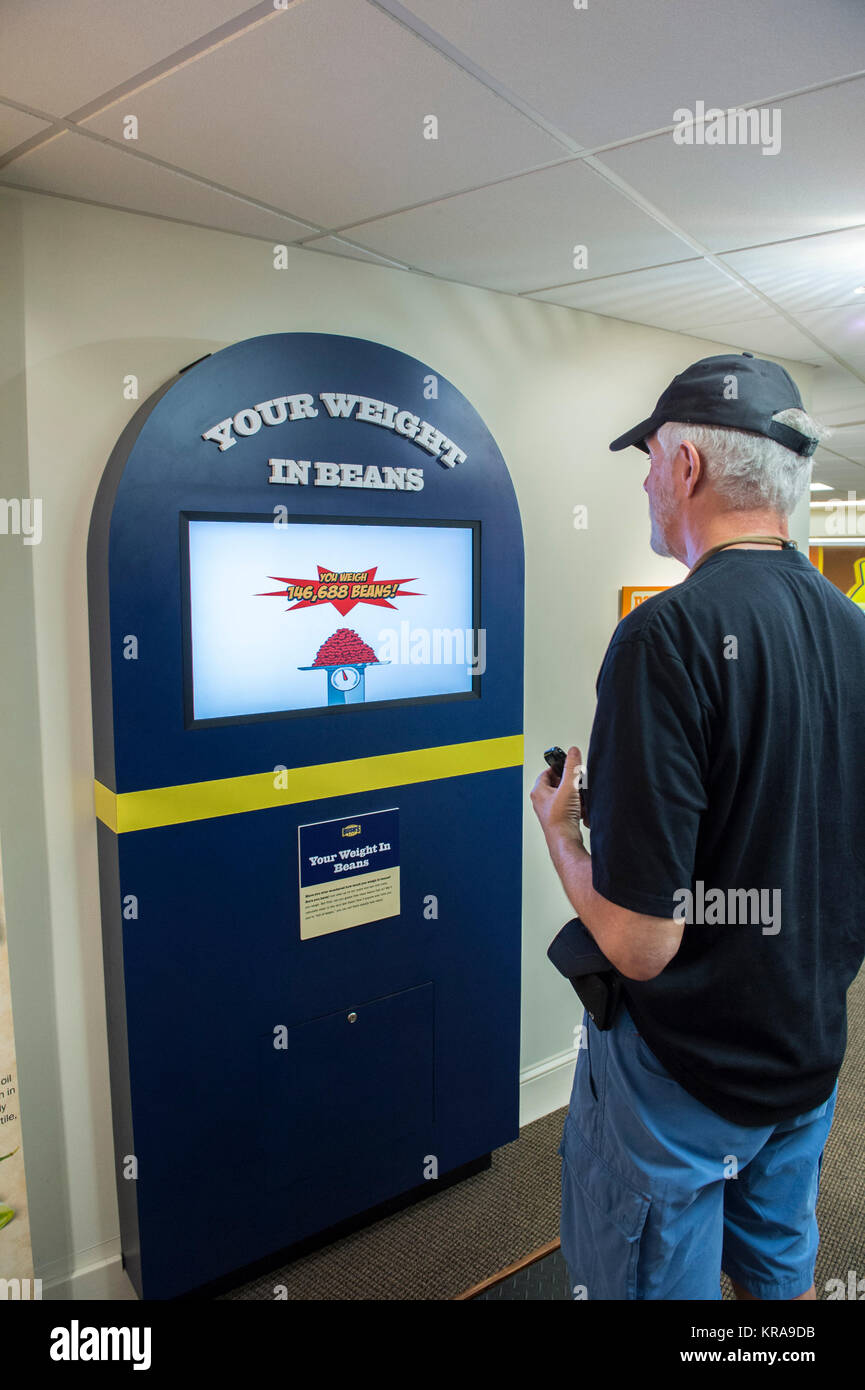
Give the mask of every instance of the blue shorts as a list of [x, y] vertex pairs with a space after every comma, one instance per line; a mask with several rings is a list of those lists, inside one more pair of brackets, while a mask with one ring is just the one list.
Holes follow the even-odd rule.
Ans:
[[584, 1045], [580, 1050], [559, 1154], [562, 1158], [561, 1243], [574, 1297], [607, 1300], [720, 1300], [720, 1270], [758, 1299], [791, 1299], [804, 1294], [813, 1284], [818, 1235], [815, 1213], [822, 1156], [834, 1113], [838, 1082], [828, 1100], [801, 1117], [756, 1129], [729, 1123], [684, 1090], [650, 1051], [622, 1002], [613, 1029], [600, 1032], [586, 1015]]

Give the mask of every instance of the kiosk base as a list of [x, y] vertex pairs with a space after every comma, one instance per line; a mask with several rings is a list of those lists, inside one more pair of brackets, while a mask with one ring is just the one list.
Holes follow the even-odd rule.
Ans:
[[427, 1199], [460, 1182], [490, 1168], [492, 1155], [487, 1153], [450, 1171], [435, 1181], [425, 1182], [419, 1186], [297, 1243], [283, 1248], [265, 1259], [235, 1271], [230, 1275], [175, 1297], [172, 1302], [195, 1301], [210, 1301], [262, 1276], [270, 1271], [278, 1270], [313, 1252], [367, 1227], [384, 1218]]

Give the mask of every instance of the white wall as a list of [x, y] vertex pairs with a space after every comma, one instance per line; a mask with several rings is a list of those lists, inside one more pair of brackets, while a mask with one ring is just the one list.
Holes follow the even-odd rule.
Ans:
[[[29, 481], [4, 482], [0, 492], [23, 489], [43, 500], [43, 542], [18, 553], [24, 658], [35, 637], [39, 708], [34, 704], [32, 659], [10, 671], [21, 728], [0, 730], [0, 742], [30, 747], [25, 786], [7, 788], [0, 803], [21, 1085], [36, 1270], [47, 1281], [116, 1254], [117, 1237], [93, 809], [85, 554], [91, 503], [110, 449], [137, 405], [122, 397], [122, 377], [135, 373], [142, 400], [181, 366], [237, 340], [276, 331], [319, 331], [369, 338], [413, 355], [453, 382], [475, 406], [497, 440], [513, 477], [525, 528], [527, 606], [523, 1037], [524, 1121], [567, 1101], [578, 1001], [545, 958], [547, 944], [570, 913], [527, 798], [549, 743], [588, 745], [597, 671], [617, 616], [617, 591], [622, 584], [669, 584], [685, 577], [681, 565], [651, 553], [642, 455], [608, 453], [609, 440], [647, 414], [669, 379], [692, 361], [726, 346], [311, 251], [291, 250], [288, 269], [276, 272], [269, 243], [40, 195], [5, 194], [13, 245], [21, 217]], [[30, 813], [16, 826], [15, 796], [38, 808], [41, 793], [44, 773], [44, 827]], [[807, 399], [813, 369], [786, 362]], [[807, 543], [807, 502], [790, 527], [802, 546]], [[588, 505], [589, 530], [573, 528], [573, 507]], [[33, 609], [27, 609], [28, 566], [33, 565]]]

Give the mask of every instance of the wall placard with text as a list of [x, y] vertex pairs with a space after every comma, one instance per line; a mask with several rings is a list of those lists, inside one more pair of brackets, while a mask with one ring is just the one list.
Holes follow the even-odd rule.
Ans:
[[389, 809], [349, 818], [298, 826], [300, 914], [300, 937], [306, 939], [395, 916], [400, 913], [399, 838], [398, 809]]

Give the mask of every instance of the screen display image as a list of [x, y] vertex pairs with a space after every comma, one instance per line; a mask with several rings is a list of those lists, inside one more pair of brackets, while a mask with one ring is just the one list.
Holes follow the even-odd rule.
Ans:
[[253, 718], [350, 705], [473, 696], [484, 664], [476, 618], [478, 523], [419, 524], [226, 518], [185, 516], [181, 528], [184, 558], [187, 724]]

